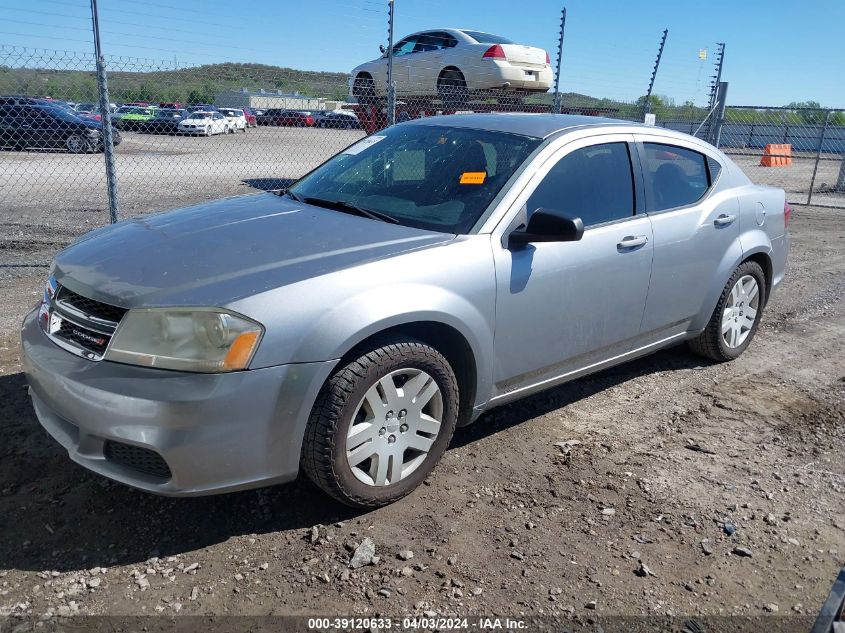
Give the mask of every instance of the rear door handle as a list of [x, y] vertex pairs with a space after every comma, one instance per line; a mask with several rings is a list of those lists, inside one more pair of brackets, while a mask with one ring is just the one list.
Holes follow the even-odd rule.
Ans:
[[620, 250], [627, 251], [644, 246], [648, 241], [647, 236], [643, 235], [638, 236], [627, 236], [617, 243], [617, 248]]
[[733, 223], [736, 219], [737, 215], [732, 215], [720, 214], [714, 221], [714, 226], [727, 226]]

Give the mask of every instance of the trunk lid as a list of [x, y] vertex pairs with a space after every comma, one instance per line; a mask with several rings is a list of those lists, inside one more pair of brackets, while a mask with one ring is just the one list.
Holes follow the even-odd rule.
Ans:
[[501, 47], [505, 53], [507, 60], [511, 63], [516, 65], [541, 68], [546, 66], [546, 51], [540, 48], [517, 44], [502, 44]]

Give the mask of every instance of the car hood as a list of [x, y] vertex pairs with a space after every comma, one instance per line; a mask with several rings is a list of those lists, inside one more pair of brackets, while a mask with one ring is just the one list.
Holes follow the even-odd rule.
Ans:
[[345, 268], [452, 240], [456, 236], [391, 224], [303, 204], [268, 192], [231, 198], [123, 222], [91, 232], [57, 255], [52, 272], [61, 284], [78, 293], [100, 301], [126, 307], [182, 305], [221, 306], [272, 289]]

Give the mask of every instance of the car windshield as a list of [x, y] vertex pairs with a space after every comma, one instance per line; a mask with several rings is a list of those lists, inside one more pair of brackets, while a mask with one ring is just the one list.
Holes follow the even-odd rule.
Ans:
[[79, 122], [80, 118], [74, 113], [58, 106], [50, 105], [44, 105], [39, 108], [46, 113], [58, 119], [69, 122]]
[[188, 117], [186, 118], [191, 119], [207, 119], [212, 117], [212, 114], [207, 112], [194, 112]]
[[358, 208], [390, 216], [403, 225], [442, 232], [465, 234], [471, 229], [503, 186], [541, 141], [537, 138], [506, 133], [455, 127], [427, 125], [400, 125], [362, 139], [307, 175], [289, 189], [293, 197], [306, 202], [310, 199]]
[[511, 44], [514, 42], [507, 38], [500, 36], [483, 32], [473, 31], [465, 31], [462, 32], [475, 40], [479, 43], [484, 44]]

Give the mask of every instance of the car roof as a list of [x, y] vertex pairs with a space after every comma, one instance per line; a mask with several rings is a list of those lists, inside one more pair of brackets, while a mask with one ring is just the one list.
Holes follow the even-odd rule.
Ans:
[[[639, 125], [629, 121], [581, 115], [514, 113], [486, 113], [482, 114], [466, 114], [444, 115], [410, 120], [399, 125], [442, 125], [450, 127], [461, 127], [509, 133], [540, 138], [546, 138], [552, 135], [569, 129], [590, 126], [624, 126]], [[648, 127], [649, 130], [654, 130], [654, 127]]]

